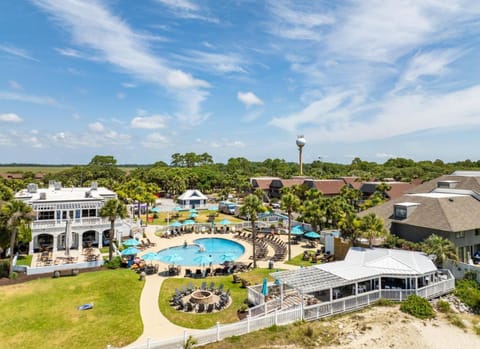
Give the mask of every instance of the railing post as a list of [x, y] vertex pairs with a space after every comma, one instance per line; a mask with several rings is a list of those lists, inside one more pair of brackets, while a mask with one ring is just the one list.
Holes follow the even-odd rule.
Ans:
[[184, 340], [184, 347], [186, 345], [187, 341], [187, 332], [188, 331], [184, 330], [184, 337], [183, 342]]
[[250, 333], [250, 315], [247, 315], [247, 333]]
[[275, 325], [278, 325], [278, 309], [275, 309]]
[[146, 348], [149, 349], [151, 348], [151, 338], [149, 337], [147, 337], [147, 343]]
[[216, 340], [219, 341], [220, 341], [220, 324], [217, 320], [216, 327]]

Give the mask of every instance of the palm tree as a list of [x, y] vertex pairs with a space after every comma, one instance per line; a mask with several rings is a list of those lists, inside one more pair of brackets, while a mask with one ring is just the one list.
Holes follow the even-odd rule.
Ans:
[[31, 207], [23, 201], [16, 200], [12, 200], [5, 203], [1, 208], [1, 225], [3, 225], [6, 232], [10, 234], [10, 241], [9, 246], [10, 250], [9, 269], [9, 277], [12, 277], [13, 271], [13, 267], [14, 249], [17, 241], [17, 237], [22, 233], [22, 240], [26, 240], [26, 235], [30, 237], [31, 232], [29, 224], [34, 220], [34, 214]]
[[125, 206], [120, 200], [116, 199], [109, 199], [103, 206], [100, 210], [100, 216], [108, 218], [110, 222], [109, 241], [109, 261], [113, 260], [112, 259], [113, 253], [113, 241], [115, 237], [115, 220], [118, 218], [125, 218], [127, 215], [127, 211]]
[[351, 241], [354, 246], [358, 237], [359, 237], [361, 224], [362, 220], [358, 217], [356, 213], [351, 212], [347, 212], [340, 220], [338, 226], [342, 232], [342, 237], [347, 238]]
[[300, 205], [300, 200], [297, 196], [292, 193], [288, 192], [290, 193], [285, 193], [281, 198], [281, 208], [287, 212], [288, 220], [288, 260], [291, 260], [291, 227], [292, 213], [296, 210], [297, 210]]
[[253, 244], [253, 267], [256, 268], [256, 229], [255, 224], [257, 220], [259, 213], [264, 211], [264, 207], [260, 199], [254, 194], [249, 194], [244, 200], [244, 204], [240, 209], [241, 215], [248, 217], [251, 223], [252, 230]]
[[424, 241], [422, 245], [422, 251], [429, 255], [435, 255], [434, 264], [441, 267], [446, 260], [450, 259], [454, 261], [458, 261], [458, 257], [456, 251], [455, 245], [451, 241], [436, 234], [432, 234], [426, 239]]
[[372, 247], [373, 241], [374, 238], [384, 236], [388, 234], [387, 230], [384, 226], [384, 223], [382, 219], [377, 217], [374, 213], [370, 213], [362, 218], [360, 228], [363, 237], [367, 238], [369, 241], [369, 247]]

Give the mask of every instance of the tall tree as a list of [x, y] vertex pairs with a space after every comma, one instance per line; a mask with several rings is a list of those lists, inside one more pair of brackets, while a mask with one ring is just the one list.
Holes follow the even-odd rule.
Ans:
[[422, 251], [429, 255], [435, 255], [435, 259], [434, 262], [438, 267], [442, 267], [444, 262], [448, 259], [450, 259], [454, 261], [458, 261], [458, 257], [455, 246], [451, 241], [440, 236], [435, 234], [431, 234], [427, 239], [425, 239], [422, 245]]
[[241, 214], [249, 219], [251, 223], [252, 232], [253, 248], [253, 267], [256, 268], [256, 228], [255, 224], [258, 218], [258, 214], [264, 211], [265, 209], [260, 199], [254, 194], [249, 194], [244, 200], [243, 206], [240, 209]]
[[300, 199], [292, 193], [291, 192], [287, 192], [281, 196], [281, 208], [287, 212], [288, 220], [288, 260], [291, 260], [291, 228], [292, 214], [299, 208], [300, 204]]
[[369, 247], [372, 247], [374, 239], [379, 237], [386, 236], [388, 233], [385, 227], [384, 228], [384, 223], [382, 219], [377, 217], [374, 213], [370, 213], [362, 218], [360, 228], [362, 236], [369, 240]]
[[26, 236], [31, 237], [31, 233], [29, 224], [34, 220], [34, 214], [31, 207], [23, 201], [15, 200], [11, 200], [2, 205], [0, 212], [0, 221], [3, 228], [2, 230], [6, 232], [10, 235], [10, 241], [9, 246], [10, 250], [9, 269], [9, 277], [12, 277], [13, 269], [14, 250], [17, 242], [17, 237], [21, 236], [22, 240], [26, 240]]
[[116, 199], [110, 199], [104, 204], [100, 210], [100, 216], [103, 217], [108, 218], [110, 222], [109, 241], [109, 261], [113, 260], [112, 259], [113, 253], [113, 241], [115, 237], [115, 222], [117, 218], [125, 218], [127, 215], [127, 211], [125, 206], [120, 200]]
[[350, 240], [354, 246], [357, 239], [360, 235], [360, 229], [362, 220], [358, 217], [356, 213], [350, 212], [346, 212], [344, 216], [340, 220], [338, 226], [341, 230], [343, 237]]

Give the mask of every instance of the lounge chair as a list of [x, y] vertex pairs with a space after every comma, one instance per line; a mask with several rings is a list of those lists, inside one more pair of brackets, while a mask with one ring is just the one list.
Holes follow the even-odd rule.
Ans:
[[215, 287], [215, 282], [211, 282], [209, 288], [210, 291], [214, 291]]
[[208, 304], [206, 311], [207, 313], [211, 313], [214, 309], [214, 305], [215, 304], [212, 303]]
[[218, 288], [215, 292], [216, 295], [221, 295], [223, 292], [224, 284], [220, 284]]
[[205, 311], [205, 304], [201, 303], [199, 304], [198, 305], [196, 311], [199, 313], [201, 313]]
[[203, 281], [205, 282], [202, 282], [201, 287], [202, 290], [206, 290], [207, 288], [207, 282]]
[[194, 308], [192, 304], [193, 303], [187, 302], [186, 305], [185, 311], [190, 312], [194, 310]]

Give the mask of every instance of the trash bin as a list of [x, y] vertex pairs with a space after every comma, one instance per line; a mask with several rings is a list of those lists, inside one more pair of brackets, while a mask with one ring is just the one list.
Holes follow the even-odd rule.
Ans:
[[273, 269], [274, 265], [274, 264], [273, 260], [269, 260], [268, 265], [268, 269]]

